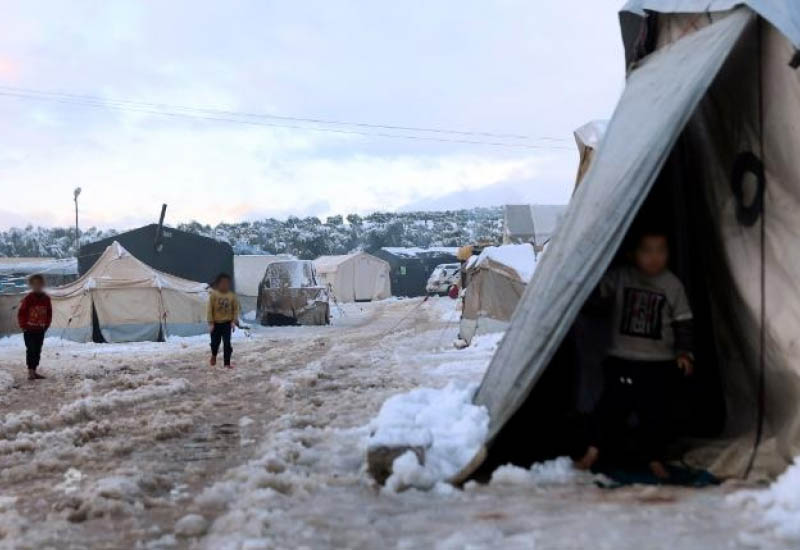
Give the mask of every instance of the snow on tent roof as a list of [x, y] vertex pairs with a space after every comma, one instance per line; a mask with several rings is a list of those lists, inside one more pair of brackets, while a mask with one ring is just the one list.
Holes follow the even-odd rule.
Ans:
[[585, 124], [574, 131], [574, 138], [581, 154], [586, 147], [596, 149], [606, 131], [608, 124], [608, 120], [594, 120]]
[[449, 255], [456, 256], [458, 249], [457, 247], [431, 247], [427, 248], [415, 247], [383, 247], [382, 250], [399, 257], [412, 258], [420, 258], [444, 255]]
[[533, 276], [536, 266], [536, 258], [532, 244], [525, 243], [523, 244], [513, 244], [498, 246], [485, 247], [479, 256], [473, 256], [467, 266], [469, 269], [477, 268], [494, 262], [508, 267], [514, 270], [518, 275], [520, 280], [527, 283]]

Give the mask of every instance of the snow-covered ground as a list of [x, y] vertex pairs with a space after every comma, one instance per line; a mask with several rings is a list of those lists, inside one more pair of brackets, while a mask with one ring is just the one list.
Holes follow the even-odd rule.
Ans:
[[[775, 536], [765, 513], [771, 508], [785, 510], [796, 476], [773, 490], [725, 499], [741, 490], [732, 486], [701, 490], [635, 487], [611, 491], [595, 488], [590, 477], [577, 473], [565, 458], [534, 466], [530, 471], [507, 466], [496, 471], [489, 485], [467, 484], [463, 491], [438, 483], [431, 492], [412, 489], [401, 492], [376, 488], [365, 472], [365, 451], [382, 407], [391, 396], [400, 408], [385, 413], [402, 424], [409, 402], [457, 415], [475, 415], [468, 426], [481, 426], [480, 412], [468, 404], [469, 391], [478, 383], [500, 338], [498, 334], [479, 337], [472, 348], [456, 351], [451, 344], [458, 329], [454, 300], [400, 300], [344, 305], [330, 327], [255, 328], [235, 335], [234, 371], [208, 368], [206, 337], [175, 339], [163, 344], [95, 345], [47, 339], [41, 370], [49, 379], [34, 384], [26, 381], [21, 338], [0, 340], [0, 548], [182, 548], [246, 550], [296, 548], [403, 549], [748, 548], [786, 548], [786, 539]], [[446, 428], [434, 422], [422, 437], [437, 440], [447, 450]], [[447, 436], [474, 438], [471, 428]]]

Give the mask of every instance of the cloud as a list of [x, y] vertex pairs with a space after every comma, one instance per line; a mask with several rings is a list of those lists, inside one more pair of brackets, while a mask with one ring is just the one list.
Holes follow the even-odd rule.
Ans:
[[[538, 143], [571, 147], [571, 131], [588, 120], [609, 116], [624, 81], [615, 0], [568, 0], [542, 5], [521, 0], [488, 3], [471, 0], [434, 3], [417, 10], [399, 3], [335, 3], [319, 0], [298, 3], [246, 1], [225, 5], [210, 1], [96, 3], [79, 0], [65, 4], [33, 1], [9, 5], [0, 24], [0, 84], [143, 101], [282, 115], [556, 137], [563, 141]], [[5, 97], [0, 97], [0, 189], [3, 199], [0, 227], [31, 222], [64, 225], [72, 223], [71, 188], [82, 185], [81, 210], [85, 224], [121, 228], [155, 219], [162, 202], [168, 202], [170, 222], [195, 219], [209, 223], [292, 213], [315, 215], [397, 209], [416, 204], [455, 204], [455, 198], [494, 202], [529, 188], [548, 197], [568, 197], [575, 171], [575, 151], [530, 150], [341, 135], [309, 131], [241, 125]]]

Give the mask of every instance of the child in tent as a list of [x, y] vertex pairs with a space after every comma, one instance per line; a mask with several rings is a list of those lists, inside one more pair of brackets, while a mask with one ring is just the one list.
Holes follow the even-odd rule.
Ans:
[[231, 276], [222, 272], [214, 281], [209, 297], [207, 316], [211, 338], [211, 352], [210, 365], [215, 367], [220, 343], [223, 343], [223, 359], [225, 368], [233, 368], [231, 364], [232, 349], [231, 342], [231, 334], [239, 324], [238, 320], [239, 314], [239, 305], [237, 297], [231, 289]]
[[611, 347], [604, 363], [604, 390], [595, 413], [596, 430], [586, 453], [576, 464], [579, 468], [590, 469], [602, 455], [620, 453], [631, 431], [627, 427], [633, 413], [638, 421], [635, 442], [641, 463], [646, 464], [656, 477], [663, 479], [670, 477], [662, 461], [669, 438], [669, 423], [670, 393], [681, 370], [686, 377], [693, 373], [692, 311], [682, 283], [667, 267], [669, 249], [666, 235], [658, 231], [642, 232], [630, 256], [631, 264], [607, 272], [596, 291], [598, 301], [611, 305], [613, 328]]
[[17, 317], [19, 326], [22, 329], [26, 348], [26, 360], [29, 381], [46, 378], [37, 372], [40, 361], [41, 352], [46, 332], [52, 322], [52, 307], [50, 297], [44, 292], [45, 280], [41, 274], [34, 274], [27, 280], [31, 290], [25, 297], [20, 304]]

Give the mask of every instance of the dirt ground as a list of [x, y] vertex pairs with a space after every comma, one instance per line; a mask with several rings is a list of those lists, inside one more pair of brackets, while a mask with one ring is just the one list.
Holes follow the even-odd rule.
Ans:
[[255, 329], [234, 339], [236, 369], [229, 371], [207, 367], [207, 343], [204, 337], [131, 345], [80, 345], [48, 339], [41, 370], [49, 379], [32, 384], [26, 380], [20, 338], [0, 340], [0, 389], [5, 379], [0, 405], [0, 549], [195, 548], [247, 550], [289, 548], [503, 549], [784, 548], [765, 533], [759, 533], [746, 512], [725, 502], [733, 486], [702, 490], [637, 487], [610, 491], [599, 489], [581, 475], [556, 483], [494, 483], [450, 491], [388, 493], [375, 488], [363, 471], [367, 425], [388, 396], [420, 386], [441, 387], [451, 380], [478, 381], [492, 354], [493, 343], [464, 352], [450, 346], [456, 331], [454, 301], [416, 299], [345, 306], [331, 327]]

